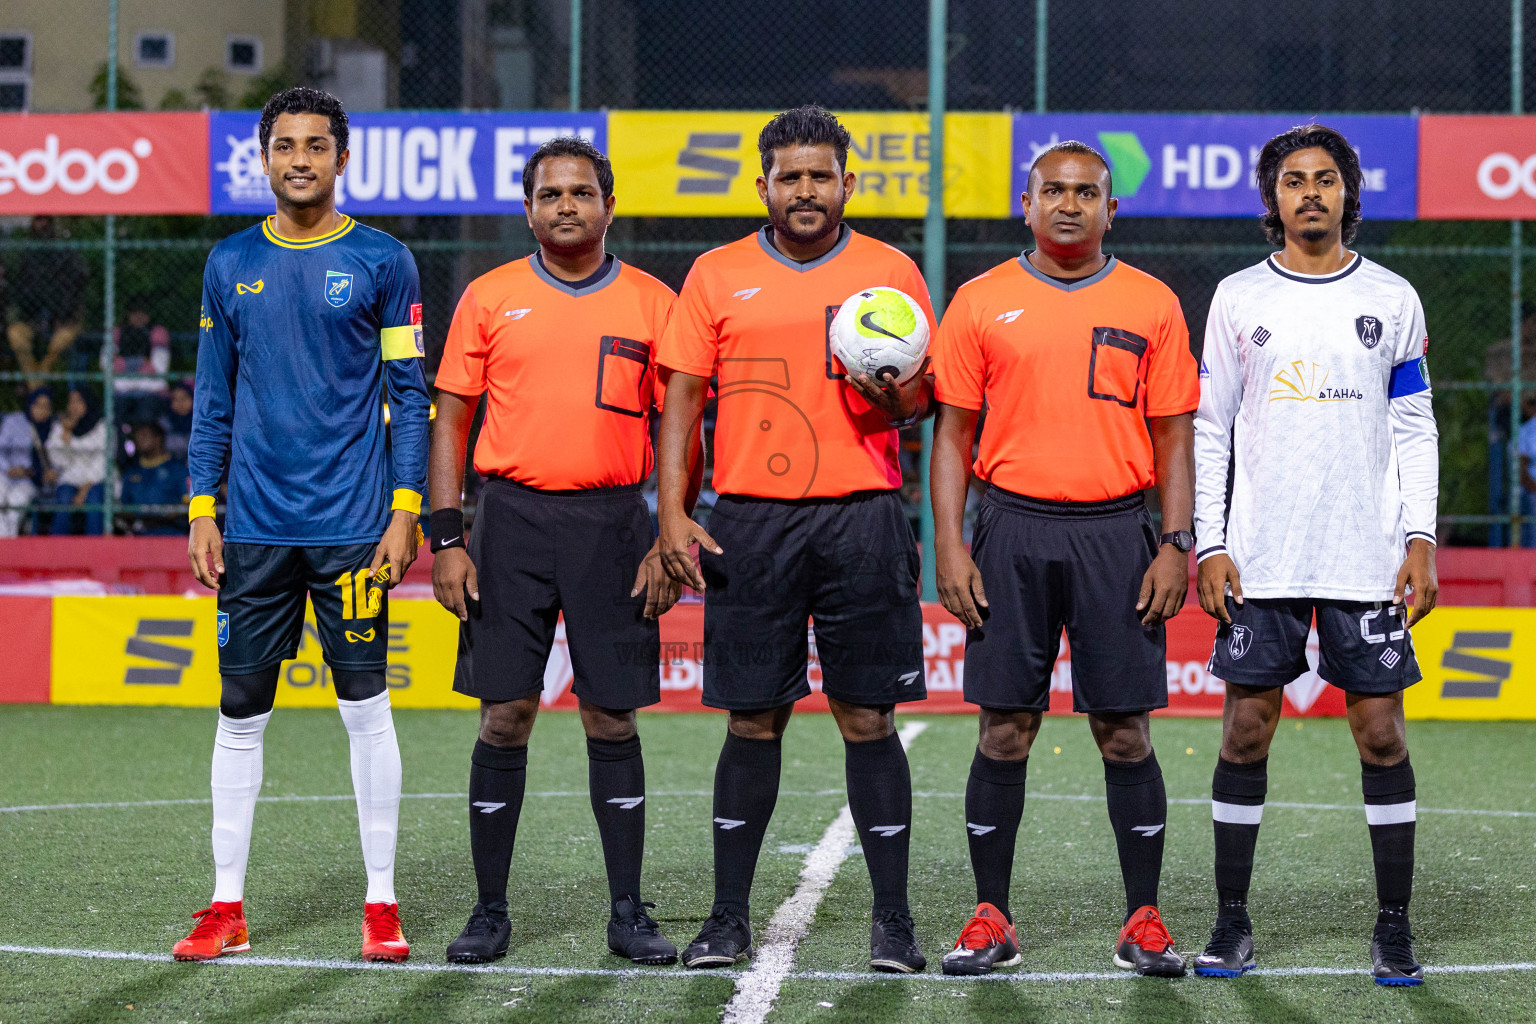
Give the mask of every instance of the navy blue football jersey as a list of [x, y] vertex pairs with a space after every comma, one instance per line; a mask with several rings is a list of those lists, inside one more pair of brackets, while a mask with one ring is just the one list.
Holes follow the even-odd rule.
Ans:
[[[210, 254], [205, 269], [192, 430], [188, 453], [192, 498], [214, 495], [228, 473], [226, 541], [297, 546], [345, 545], [380, 539], [393, 506], [418, 511], [426, 485], [429, 401], [424, 379], [419, 278], [410, 250], [389, 235], [344, 217], [337, 230], [316, 239], [290, 240], [277, 235], [270, 219], [221, 241]], [[386, 439], [385, 399], [391, 412]]]

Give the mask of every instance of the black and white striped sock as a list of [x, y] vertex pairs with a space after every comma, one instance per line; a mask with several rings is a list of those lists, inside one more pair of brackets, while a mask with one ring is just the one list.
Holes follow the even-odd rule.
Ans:
[[1262, 818], [1267, 788], [1267, 757], [1254, 762], [1238, 763], [1220, 757], [1213, 776], [1212, 806], [1215, 840], [1215, 878], [1219, 903], [1218, 917], [1246, 918], [1248, 897], [1257, 838]]
[[1380, 910], [1379, 920], [1403, 925], [1411, 895], [1416, 824], [1416, 802], [1415, 775], [1408, 757], [1389, 767], [1362, 762], [1362, 785], [1367, 823], [1370, 834]]

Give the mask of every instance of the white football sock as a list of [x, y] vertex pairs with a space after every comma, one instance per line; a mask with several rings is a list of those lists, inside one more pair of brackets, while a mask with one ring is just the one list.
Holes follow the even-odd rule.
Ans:
[[220, 713], [212, 761], [211, 782], [213, 821], [211, 837], [216, 873], [213, 902], [236, 902], [242, 900], [255, 805], [261, 788], [263, 767], [263, 732], [271, 716], [270, 712], [244, 719], [231, 719]]
[[360, 701], [338, 701], [338, 707], [350, 740], [351, 766], [358, 813], [362, 849], [368, 881], [367, 902], [395, 903], [393, 876], [402, 776], [401, 762], [387, 689], [375, 697]]

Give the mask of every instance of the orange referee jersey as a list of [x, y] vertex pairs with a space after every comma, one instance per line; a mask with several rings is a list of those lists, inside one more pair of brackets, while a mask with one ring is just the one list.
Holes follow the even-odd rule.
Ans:
[[1111, 257], [1101, 272], [1067, 284], [1040, 273], [1021, 255], [962, 285], [948, 308], [932, 351], [937, 401], [962, 409], [988, 410], [975, 471], [982, 479], [1017, 494], [1057, 501], [1102, 501], [1125, 496], [1155, 484], [1153, 450], [1145, 419], [1193, 412], [1199, 401], [1197, 365], [1190, 351], [1187, 328], [1177, 297], [1162, 282]]
[[824, 256], [801, 265], [775, 250], [766, 227], [752, 235], [698, 257], [681, 291], [659, 351], [658, 362], [671, 369], [703, 377], [718, 375], [714, 486], [718, 493], [772, 498], [837, 497], [861, 491], [899, 488], [898, 432], [846, 382], [843, 367], [831, 353], [828, 330], [839, 305], [855, 292], [875, 286], [895, 287], [914, 297], [934, 324], [927, 288], [914, 262], [898, 250], [844, 226], [838, 243]]
[[571, 490], [636, 484], [647, 479], [653, 464], [649, 427], [650, 409], [661, 402], [654, 352], [676, 295], [657, 279], [614, 258], [601, 278], [577, 290], [549, 273], [538, 259], [528, 257], [504, 265], [470, 282], [456, 309], [434, 385], [441, 390], [472, 398], [488, 392], [487, 410], [474, 454], [474, 468], [482, 474], [502, 476], [544, 490]]

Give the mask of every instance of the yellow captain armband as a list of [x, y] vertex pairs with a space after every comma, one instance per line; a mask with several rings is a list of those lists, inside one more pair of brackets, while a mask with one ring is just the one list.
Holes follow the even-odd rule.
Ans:
[[398, 488], [393, 491], [391, 511], [405, 511], [414, 515], [420, 516], [423, 499], [421, 494], [412, 490], [404, 488]]
[[216, 514], [216, 498], [211, 495], [195, 495], [190, 500], [188, 508], [188, 517], [189, 523], [203, 517], [214, 518]]
[[424, 357], [424, 345], [421, 324], [415, 324], [383, 328], [381, 332], [381, 360], [386, 361]]

